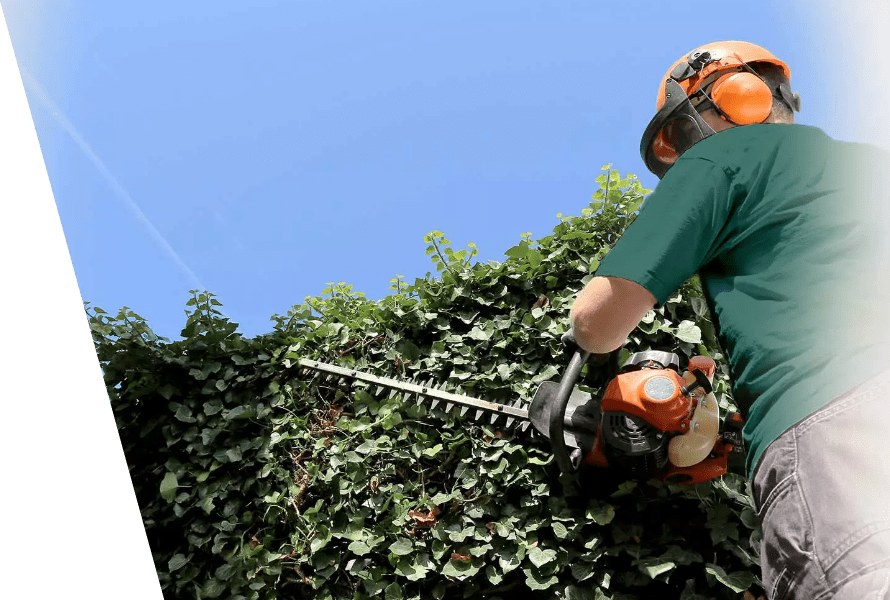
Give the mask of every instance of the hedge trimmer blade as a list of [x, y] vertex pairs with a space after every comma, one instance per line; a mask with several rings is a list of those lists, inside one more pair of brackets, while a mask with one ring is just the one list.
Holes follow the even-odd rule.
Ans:
[[429, 409], [435, 408], [441, 403], [445, 404], [444, 410], [446, 413], [459, 408], [461, 417], [471, 410], [475, 409], [474, 418], [478, 421], [490, 414], [489, 424], [494, 425], [501, 425], [506, 428], [513, 427], [525, 431], [530, 423], [529, 411], [522, 407], [521, 399], [510, 405], [494, 403], [464, 395], [446, 391], [432, 386], [434, 380], [430, 379], [427, 383], [417, 384], [379, 376], [353, 369], [346, 368], [307, 359], [299, 359], [299, 364], [302, 368], [327, 374], [330, 379], [338, 378], [350, 381], [360, 381], [378, 387], [378, 393], [381, 388], [394, 390], [410, 396], [415, 395], [417, 403], [429, 402]]
[[417, 403], [431, 402], [431, 409], [444, 401], [446, 413], [458, 408], [460, 416], [473, 409], [477, 420], [489, 414], [491, 424], [505, 428], [512, 426], [530, 434], [536, 439], [538, 434], [548, 439], [561, 472], [577, 471], [582, 463], [600, 467], [617, 468], [634, 480], [657, 476], [672, 483], [695, 484], [720, 476], [744, 457], [744, 447], [739, 442], [744, 420], [738, 413], [728, 412], [721, 422], [711, 381], [716, 372], [716, 364], [711, 357], [695, 356], [689, 360], [690, 371], [679, 372], [679, 357], [672, 353], [657, 351], [635, 353], [597, 397], [575, 384], [589, 355], [577, 350], [559, 381], [543, 381], [526, 408], [518, 401], [511, 405], [499, 404], [432, 387], [433, 379], [425, 383], [411, 383], [301, 358], [298, 365], [306, 371], [314, 371], [326, 381], [345, 380], [351, 388], [356, 381], [376, 389], [371, 396], [379, 396], [382, 389], [394, 390], [399, 402], [415, 397]]

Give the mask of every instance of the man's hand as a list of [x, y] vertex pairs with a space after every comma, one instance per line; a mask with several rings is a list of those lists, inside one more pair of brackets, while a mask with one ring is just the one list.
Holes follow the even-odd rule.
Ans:
[[[574, 352], [578, 350], [582, 350], [575, 339], [574, 330], [570, 328], [568, 331], [561, 336], [561, 341], [564, 347], [570, 352]], [[606, 353], [602, 354], [591, 354], [588, 360], [594, 365], [599, 366], [607, 363], [610, 357], [611, 353]]]
[[574, 331], [571, 327], [569, 330], [562, 335], [561, 340], [562, 344], [568, 349], [573, 351], [578, 348], [578, 345], [574, 335]]

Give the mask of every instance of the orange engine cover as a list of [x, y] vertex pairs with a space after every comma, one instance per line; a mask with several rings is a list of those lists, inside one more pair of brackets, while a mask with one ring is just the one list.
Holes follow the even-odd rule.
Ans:
[[669, 369], [644, 369], [618, 374], [607, 387], [601, 405], [603, 412], [624, 412], [644, 419], [652, 425], [665, 432], [685, 432], [689, 425], [691, 414], [691, 399], [680, 391], [687, 384], [680, 375]]

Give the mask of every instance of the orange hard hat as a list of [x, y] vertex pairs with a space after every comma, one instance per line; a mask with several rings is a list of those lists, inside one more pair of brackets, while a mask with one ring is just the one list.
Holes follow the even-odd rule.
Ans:
[[704, 45], [697, 48], [690, 53], [679, 59], [668, 69], [660, 83], [656, 105], [656, 109], [661, 109], [665, 102], [665, 83], [667, 79], [671, 78], [673, 71], [682, 65], [691, 69], [687, 62], [708, 53], [713, 61], [704, 66], [696, 75], [682, 81], [675, 77], [688, 97], [701, 89], [702, 85], [713, 82], [716, 78], [711, 76], [724, 72], [737, 70], [747, 64], [762, 62], [774, 64], [782, 68], [786, 77], [790, 79], [790, 70], [786, 64], [764, 48], [752, 43], [741, 41], [723, 41]]
[[716, 108], [721, 118], [738, 125], [764, 122], [772, 112], [773, 97], [781, 98], [795, 111], [800, 111], [800, 99], [786, 82], [773, 89], [748, 65], [768, 63], [780, 68], [788, 80], [791, 72], [786, 64], [764, 48], [752, 43], [740, 41], [722, 41], [701, 46], [674, 63], [661, 80], [656, 105], [657, 112], [647, 127], [641, 142], [641, 155], [648, 169], [661, 178], [685, 150], [716, 132], [701, 118], [697, 107], [707, 101], [707, 108]]

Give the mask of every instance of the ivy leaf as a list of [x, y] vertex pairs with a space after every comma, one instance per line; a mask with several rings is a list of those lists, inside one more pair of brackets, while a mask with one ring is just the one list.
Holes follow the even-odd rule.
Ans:
[[521, 245], [514, 246], [507, 250], [504, 254], [509, 257], [514, 258], [521, 259], [526, 257], [529, 252], [528, 244], [519, 244]]
[[548, 381], [560, 373], [559, 369], [554, 365], [547, 365], [542, 371], [531, 379], [531, 385], [538, 385], [544, 381]]
[[213, 509], [214, 503], [213, 496], [208, 495], [204, 499], [199, 505], [206, 514], [210, 514]]
[[367, 454], [371, 453], [375, 451], [377, 447], [374, 441], [368, 440], [359, 446], [355, 448], [355, 452], [362, 454]]
[[347, 546], [348, 550], [358, 556], [363, 556], [369, 553], [371, 549], [365, 542], [361, 541], [354, 541]]
[[718, 504], [711, 508], [707, 509], [707, 525], [710, 529], [711, 538], [714, 545], [724, 541], [729, 538], [738, 540], [738, 531], [737, 524], [731, 521], [732, 511], [729, 507], [724, 504]]
[[545, 576], [537, 573], [532, 569], [528, 569], [523, 571], [526, 575], [526, 580], [525, 582], [528, 587], [533, 590], [541, 590], [548, 589], [558, 583], [559, 579], [555, 575]]
[[553, 561], [557, 555], [556, 551], [552, 549], [542, 549], [538, 547], [534, 547], [529, 550], [527, 555], [529, 559], [535, 566], [539, 568]]
[[686, 582], [684, 589], [681, 593], [679, 600], [711, 600], [709, 596], [707, 596], [696, 593], [695, 588], [695, 580], [689, 578]]
[[699, 563], [703, 562], [702, 556], [695, 552], [688, 550], [676, 545], [672, 545], [659, 558], [659, 560], [672, 562], [681, 565], [690, 565], [694, 563]]
[[238, 406], [229, 411], [225, 416], [225, 419], [228, 420], [252, 418], [256, 415], [256, 411], [253, 407], [247, 406]]
[[227, 584], [224, 582], [214, 578], [208, 581], [201, 590], [201, 596], [207, 598], [218, 598], [227, 588]]
[[171, 573], [183, 567], [189, 562], [189, 558], [182, 554], [175, 554], [168, 562], [168, 568]]
[[396, 572], [401, 575], [405, 576], [409, 581], [416, 581], [424, 579], [428, 572], [435, 569], [435, 565], [430, 559], [429, 554], [422, 552], [410, 558], [406, 557], [400, 559], [396, 567]]
[[701, 332], [700, 328], [691, 321], [685, 320], [679, 323], [676, 334], [677, 338], [684, 342], [698, 344], [702, 342]]
[[652, 579], [654, 579], [661, 574], [673, 570], [676, 566], [675, 562], [665, 561], [659, 558], [640, 559], [638, 566], [641, 572], [642, 572]]
[[751, 572], [739, 571], [727, 575], [724, 569], [716, 565], [708, 563], [705, 567], [705, 571], [713, 576], [721, 583], [735, 592], [742, 592], [748, 589], [757, 580]]
[[492, 333], [485, 330], [478, 325], [473, 327], [467, 335], [471, 339], [479, 341], [486, 341], [490, 339], [492, 335]]
[[598, 587], [591, 589], [590, 586], [569, 585], [565, 591], [565, 596], [566, 600], [612, 600], [609, 596], [605, 595], [603, 591]]
[[594, 565], [586, 562], [573, 562], [571, 565], [571, 572], [574, 579], [579, 583], [584, 581], [594, 574]]
[[404, 597], [401, 586], [397, 583], [393, 582], [385, 588], [384, 592], [384, 596], [385, 600], [403, 600]]
[[752, 530], [756, 529], [759, 525], [759, 521], [756, 513], [754, 509], [747, 505], [740, 513], [740, 519], [743, 525], [748, 528]]
[[485, 570], [487, 579], [491, 585], [496, 586], [500, 584], [504, 579], [503, 573], [499, 572], [493, 565], [488, 565]]
[[219, 400], [212, 400], [204, 403], [203, 406], [205, 415], [211, 416], [218, 413], [223, 410], [223, 403]]
[[178, 488], [178, 480], [175, 474], [168, 471], [165, 475], [160, 485], [160, 496], [169, 502], [172, 502], [176, 495], [176, 491]]
[[503, 573], [506, 573], [515, 569], [521, 564], [522, 556], [517, 552], [509, 549], [505, 549], [498, 554], [498, 563]]
[[389, 550], [394, 554], [399, 556], [403, 556], [408, 555], [414, 552], [414, 547], [411, 541], [404, 538], [401, 538], [389, 546]]
[[396, 349], [402, 357], [410, 361], [417, 361], [421, 356], [421, 351], [415, 344], [408, 340], [402, 340], [396, 345]]
[[468, 325], [474, 321], [480, 314], [478, 310], [476, 311], [465, 311], [459, 312], [457, 316], [463, 323]]
[[435, 457], [438, 453], [442, 451], [443, 447], [442, 444], [437, 444], [429, 448], [427, 448], [422, 451], [422, 455], [428, 457]]
[[706, 315], [707, 311], [707, 306], [705, 300], [700, 298], [694, 297], [690, 299], [690, 303], [694, 311], [697, 316], [702, 316]]
[[613, 521], [615, 514], [615, 510], [612, 505], [599, 501], [594, 500], [588, 508], [586, 512], [586, 518], [595, 522], [599, 525], [607, 525]]
[[226, 581], [232, 577], [236, 572], [236, 566], [230, 563], [220, 566], [215, 572], [215, 577], [223, 581]]
[[445, 582], [441, 582], [433, 588], [431, 592], [432, 596], [434, 600], [441, 600], [443, 599], [447, 589]]
[[316, 534], [312, 539], [310, 543], [310, 548], [313, 553], [316, 553], [329, 543], [332, 538], [331, 532], [325, 526], [320, 526]]
[[478, 573], [481, 567], [473, 565], [471, 561], [458, 560], [450, 559], [444, 566], [441, 572], [443, 576], [455, 578], [462, 581]]
[[189, 408], [184, 405], [180, 405], [176, 411], [174, 415], [176, 419], [185, 423], [194, 423], [196, 420], [196, 418], [192, 416], [192, 412], [190, 408]]

